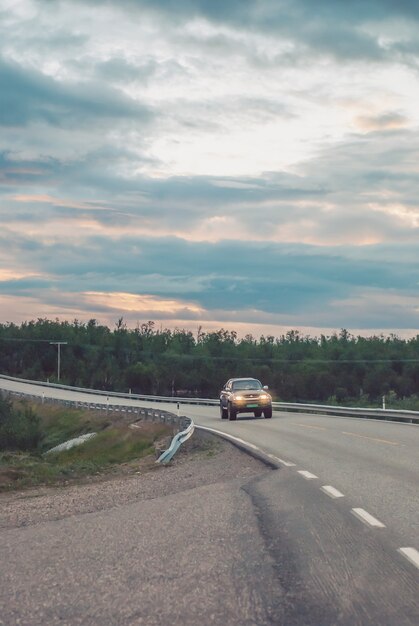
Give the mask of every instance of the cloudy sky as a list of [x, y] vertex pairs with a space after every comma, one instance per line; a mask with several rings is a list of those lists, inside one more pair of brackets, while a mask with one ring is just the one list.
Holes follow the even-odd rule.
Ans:
[[50, 317], [87, 320], [93, 317], [112, 326], [121, 315], [131, 327], [150, 318], [166, 327], [235, 329], [244, 332], [281, 334], [285, 329], [299, 328], [312, 334], [343, 328], [367, 334], [381, 330], [407, 336], [419, 330], [419, 2], [413, 0], [1, 0], [0, 10], [0, 322]]

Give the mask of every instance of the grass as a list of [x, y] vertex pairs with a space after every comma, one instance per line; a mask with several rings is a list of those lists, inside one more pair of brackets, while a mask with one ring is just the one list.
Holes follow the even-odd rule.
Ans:
[[43, 434], [40, 448], [42, 452], [46, 451], [65, 441], [83, 434], [100, 431], [107, 427], [112, 423], [102, 414], [97, 414], [82, 410], [63, 407], [56, 405], [35, 405], [42, 418], [41, 422]]
[[[161, 438], [172, 434], [172, 429], [165, 425], [146, 422], [140, 424], [140, 428], [131, 429], [127, 424], [113, 423], [104, 415], [52, 405], [35, 405], [33, 407], [41, 418], [40, 423], [42, 438], [36, 450], [26, 451], [6, 450], [0, 451], [0, 491], [8, 491], [38, 485], [47, 485], [60, 484], [91, 475], [101, 475], [124, 465], [126, 470], [128, 465], [133, 463], [132, 472], [137, 464], [138, 460], [154, 453], [154, 443]], [[47, 450], [67, 440], [91, 432], [99, 433], [81, 445], [62, 452], [45, 454]]]

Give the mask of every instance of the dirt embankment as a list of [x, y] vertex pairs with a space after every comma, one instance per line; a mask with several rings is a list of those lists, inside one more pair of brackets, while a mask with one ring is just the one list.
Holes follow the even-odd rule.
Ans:
[[100, 476], [91, 476], [76, 484], [69, 484], [58, 487], [49, 487], [35, 488], [17, 492], [0, 494], [0, 528], [9, 528], [32, 525], [49, 520], [55, 520], [74, 515], [117, 507], [131, 502], [156, 498], [201, 486], [238, 478], [250, 477], [267, 470], [264, 464], [240, 451], [233, 446], [210, 435], [195, 434], [192, 439], [186, 442], [171, 464], [166, 466], [156, 465], [154, 457], [148, 457], [128, 466], [118, 466], [113, 473]]

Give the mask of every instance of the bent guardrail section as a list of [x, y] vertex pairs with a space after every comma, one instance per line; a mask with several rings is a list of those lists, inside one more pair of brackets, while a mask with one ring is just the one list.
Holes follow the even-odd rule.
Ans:
[[[372, 408], [346, 407], [327, 405], [319, 405], [307, 403], [295, 403], [273, 402], [273, 409], [288, 412], [300, 412], [338, 416], [354, 417], [395, 421], [414, 424], [419, 424], [419, 411]], [[90, 389], [32, 380], [22, 379], [5, 375], [0, 375], [1, 379], [34, 385], [44, 388], [60, 389], [107, 397], [140, 400], [151, 402], [219, 406], [219, 399], [201, 398], [170, 397], [136, 394], [130, 394]], [[111, 410], [111, 404], [108, 409]]]
[[175, 435], [173, 439], [169, 448], [160, 455], [156, 462], [159, 463], [166, 464], [170, 462], [183, 443], [191, 437], [194, 431], [195, 427], [193, 420], [192, 419], [190, 425], [183, 431]]

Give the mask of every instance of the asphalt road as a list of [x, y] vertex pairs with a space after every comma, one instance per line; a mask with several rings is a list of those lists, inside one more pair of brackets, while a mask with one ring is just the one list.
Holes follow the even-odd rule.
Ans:
[[[283, 467], [291, 472], [308, 471], [314, 474], [313, 488], [326, 485], [332, 486], [344, 495], [351, 508], [362, 508], [378, 519], [394, 534], [401, 546], [410, 546], [419, 550], [419, 425], [384, 422], [362, 419], [275, 412], [271, 420], [242, 415], [234, 422], [219, 419], [218, 407], [206, 406], [180, 405], [181, 414], [192, 417], [196, 424], [216, 429], [240, 438], [279, 458], [295, 465]], [[48, 393], [51, 397], [101, 403], [105, 402], [107, 397], [49, 388]], [[0, 387], [12, 390], [46, 393], [46, 388], [0, 379]], [[170, 411], [174, 410], [173, 404], [139, 402], [134, 400], [109, 397], [109, 404], [128, 404], [156, 407]]]
[[362, 525], [331, 499], [319, 500], [308, 482], [280, 469], [237, 480], [230, 480], [99, 511], [2, 531], [0, 535], [0, 625], [53, 626], [61, 624], [91, 626], [166, 625], [269, 626], [416, 626], [419, 610], [416, 573], [383, 537]]
[[313, 486], [329, 485], [339, 490], [354, 507], [362, 507], [375, 516], [393, 532], [398, 534], [401, 543], [419, 548], [419, 426], [371, 420], [275, 412], [272, 420], [268, 420], [242, 417], [232, 423], [218, 418], [216, 409], [209, 407], [182, 408], [182, 413], [193, 416], [196, 423], [218, 429], [253, 443], [265, 451], [295, 465], [287, 468], [290, 472], [308, 471], [317, 476], [313, 481]]
[[[194, 526], [199, 527], [208, 520], [223, 533], [239, 534], [234, 550], [240, 563], [248, 563], [242, 582], [245, 586], [254, 578], [256, 604], [247, 603], [241, 616], [242, 624], [348, 624], [416, 625], [419, 621], [419, 606], [417, 596], [419, 577], [418, 529], [419, 511], [418, 426], [314, 415], [275, 413], [272, 420], [240, 418], [232, 423], [219, 418], [217, 408], [183, 405], [180, 412], [193, 418], [197, 424], [223, 431], [248, 442], [278, 460], [279, 471], [266, 473], [241, 485], [239, 499], [236, 491], [220, 493], [220, 507], [240, 511], [234, 525], [228, 516], [217, 526], [217, 496], [192, 508], [185, 503], [186, 518], [179, 512], [178, 523], [194, 514]], [[208, 545], [203, 532], [194, 542], [194, 548], [183, 561], [186, 573], [191, 559], [195, 570], [198, 566], [194, 556]], [[238, 582], [219, 578], [213, 593], [237, 595]], [[21, 566], [34, 545], [40, 549], [47, 539], [47, 533], [41, 538], [30, 538], [22, 544]], [[71, 399], [103, 402], [106, 398], [76, 393]], [[0, 386], [23, 390], [22, 384], [0, 380]], [[106, 524], [108, 536], [112, 537], [120, 518]], [[56, 397], [69, 397], [70, 391], [49, 390]], [[109, 403], [131, 404], [136, 401], [110, 398]], [[260, 573], [247, 562], [247, 556], [261, 565]], [[198, 593], [202, 593], [209, 579], [201, 586], [199, 575], [196, 581]], [[221, 623], [214, 612], [214, 621], [201, 619], [201, 623]], [[243, 494], [248, 495], [241, 510], [239, 500]], [[267, 611], [256, 618], [258, 605]], [[173, 409], [173, 405], [159, 404], [159, 408]], [[156, 531], [156, 556], [158, 553], [158, 525]], [[249, 621], [242, 621], [247, 609]], [[253, 540], [254, 555], [249, 547]], [[180, 570], [173, 577], [181, 576]]]

